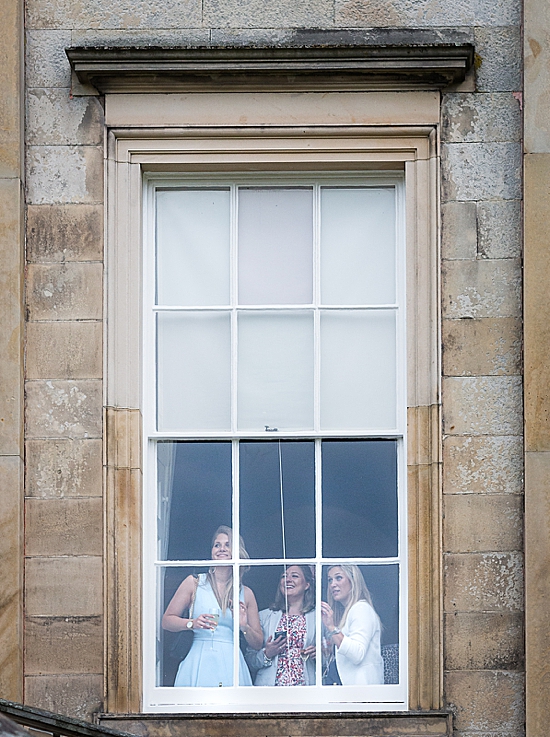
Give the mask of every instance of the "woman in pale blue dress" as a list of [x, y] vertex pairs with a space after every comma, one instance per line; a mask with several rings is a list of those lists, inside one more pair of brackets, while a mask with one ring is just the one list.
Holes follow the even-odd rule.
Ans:
[[[180, 585], [169, 604], [162, 619], [163, 629], [176, 632], [188, 629], [193, 631], [193, 643], [187, 657], [180, 663], [173, 686], [185, 686], [216, 687], [233, 685], [233, 625], [234, 617], [233, 594], [233, 566], [211, 566], [207, 574], [200, 574], [198, 578], [189, 575]], [[249, 587], [241, 585], [239, 595], [239, 626], [250, 648], [259, 649], [264, 641], [259, 619], [258, 609], [254, 594]], [[217, 561], [230, 560], [232, 556], [232, 529], [221, 525], [215, 532], [212, 543], [212, 560]], [[239, 685], [252, 685], [250, 674], [242, 654], [239, 649]], [[240, 543], [240, 558], [249, 558], [241, 538]], [[181, 616], [189, 609], [189, 619]]]

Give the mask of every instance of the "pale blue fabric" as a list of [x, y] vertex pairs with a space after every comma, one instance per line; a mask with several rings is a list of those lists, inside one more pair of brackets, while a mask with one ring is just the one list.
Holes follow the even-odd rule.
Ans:
[[[224, 615], [220, 615], [218, 626], [212, 635], [210, 630], [195, 630], [191, 648], [187, 656], [180, 664], [174, 683], [176, 687], [224, 687], [233, 685], [233, 613], [228, 609]], [[220, 608], [206, 574], [200, 574], [193, 609], [193, 617], [195, 618], [204, 613], [209, 613], [210, 608]], [[250, 673], [241, 652], [239, 650], [239, 677], [240, 685], [252, 685]], [[241, 589], [240, 598], [244, 602], [244, 591]]]

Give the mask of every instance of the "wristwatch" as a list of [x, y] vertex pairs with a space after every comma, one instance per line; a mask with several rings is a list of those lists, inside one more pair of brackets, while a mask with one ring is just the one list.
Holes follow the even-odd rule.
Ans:
[[341, 634], [341, 629], [340, 629], [337, 627], [336, 627], [331, 631], [329, 632], [329, 636], [332, 638], [334, 635]]
[[272, 658], [270, 658], [266, 655], [265, 650], [265, 648], [264, 647], [263, 654], [263, 663], [264, 667], [268, 667], [272, 665]]
[[186, 628], [190, 630], [193, 629], [193, 619], [189, 619], [189, 620], [186, 625]]

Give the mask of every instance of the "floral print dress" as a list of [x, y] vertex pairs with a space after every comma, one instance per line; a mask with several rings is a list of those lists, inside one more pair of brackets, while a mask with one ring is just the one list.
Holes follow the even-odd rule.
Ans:
[[275, 686], [286, 686], [305, 685], [304, 662], [302, 657], [306, 636], [306, 620], [304, 614], [299, 614], [289, 615], [285, 613], [280, 619], [277, 630], [286, 630], [287, 634], [287, 645], [278, 657], [277, 668], [275, 682]]

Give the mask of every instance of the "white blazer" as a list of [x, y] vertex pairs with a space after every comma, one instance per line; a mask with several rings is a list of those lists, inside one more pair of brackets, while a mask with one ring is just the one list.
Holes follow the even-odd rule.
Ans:
[[[257, 672], [254, 682], [254, 686], [274, 686], [277, 670], [278, 656], [274, 656], [271, 665], [265, 667], [264, 660], [264, 649], [257, 651], [248, 648], [246, 654], [246, 660], [250, 667]], [[259, 613], [264, 639], [264, 646], [270, 636], [275, 633], [283, 612], [279, 610], [264, 609]], [[315, 644], [315, 611], [305, 613], [306, 625], [306, 632], [304, 648]], [[304, 674], [306, 685], [315, 685], [315, 659], [310, 658], [305, 662]]]
[[380, 645], [380, 621], [372, 606], [365, 601], [358, 601], [351, 608], [348, 613], [345, 624], [341, 629], [343, 637], [340, 647], [336, 647], [336, 662], [342, 685], [359, 685], [384, 684], [384, 668]]

